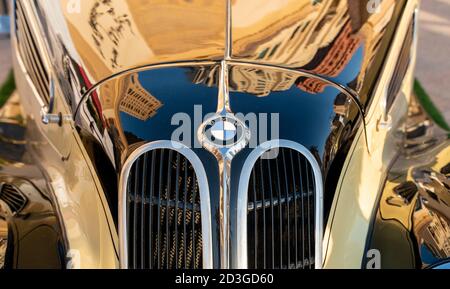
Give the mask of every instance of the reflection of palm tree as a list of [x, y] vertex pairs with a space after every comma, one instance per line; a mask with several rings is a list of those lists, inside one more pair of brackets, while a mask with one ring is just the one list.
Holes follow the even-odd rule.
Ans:
[[[92, 37], [97, 49], [103, 58], [106, 58], [103, 50], [102, 49], [102, 45], [107, 39], [112, 45], [111, 54], [113, 55], [110, 59], [112, 68], [116, 68], [119, 67], [118, 60], [119, 53], [117, 48], [119, 45], [124, 32], [128, 28], [132, 34], [131, 24], [128, 14], [118, 15], [117, 16], [111, 0], [97, 0], [91, 10], [89, 18], [89, 24], [92, 29]], [[114, 24], [109, 27], [103, 27], [99, 21], [101, 17], [107, 17], [111, 18]]]

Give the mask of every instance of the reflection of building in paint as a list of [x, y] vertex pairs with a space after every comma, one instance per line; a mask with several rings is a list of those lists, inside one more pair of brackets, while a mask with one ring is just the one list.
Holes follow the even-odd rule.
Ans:
[[344, 94], [342, 93], [337, 96], [335, 101], [334, 104], [334, 111], [338, 116], [343, 117], [348, 117], [351, 103], [352, 103], [351, 100]]
[[[106, 82], [100, 86], [100, 93], [102, 101], [102, 103], [104, 107], [104, 114], [107, 115], [106, 111], [114, 108], [114, 99], [115, 101], [114, 94], [114, 86], [116, 82], [114, 81], [109, 81], [111, 82]], [[110, 116], [113, 117], [113, 115]]]
[[157, 110], [162, 107], [162, 103], [141, 86], [138, 78], [138, 74], [132, 74], [126, 81], [125, 89], [125, 93], [121, 99], [119, 106], [119, 110], [139, 119], [145, 121], [152, 117], [156, 114]]
[[[125, 0], [83, 0], [80, 13], [71, 13], [66, 9], [61, 9], [64, 15], [73, 44], [89, 74], [95, 81], [99, 81], [111, 75], [127, 69], [154, 63], [204, 59], [220, 59], [224, 54], [224, 31], [226, 16], [225, 2], [221, 0], [181, 0], [167, 1], [163, 0], [147, 1]], [[67, 7], [69, 0], [61, 0], [60, 7]]]
[[[285, 91], [290, 89], [294, 85], [297, 78], [296, 75], [278, 71], [270, 70], [261, 70], [256, 68], [236, 67], [232, 67], [229, 77], [230, 87], [229, 86], [230, 91], [235, 91], [244, 92], [261, 97], [267, 96], [274, 91]], [[190, 74], [191, 81], [196, 84], [202, 84], [210, 87], [218, 85], [219, 72], [220, 66], [215, 66], [213, 67], [205, 67], [195, 68]]]
[[312, 78], [308, 77], [309, 78], [305, 78], [298, 83], [297, 87], [304, 91], [312, 94], [323, 93], [325, 88], [328, 84], [326, 82], [320, 79], [316, 78]]
[[[383, 0], [380, 4], [380, 13], [368, 13], [366, 6], [366, 1], [350, 0], [320, 1], [301, 0], [291, 1], [249, 0], [242, 0], [233, 2], [234, 11], [233, 16], [233, 56], [237, 58], [244, 58], [267, 63], [273, 63], [296, 68], [302, 68], [306, 70], [318, 70], [314, 72], [328, 77], [342, 72], [342, 65], [346, 65], [359, 46], [363, 48], [362, 63], [352, 88], [359, 91], [364, 83], [364, 79], [368, 70], [375, 69], [370, 66], [379, 54], [380, 44], [385, 37], [386, 27], [391, 23], [392, 17], [397, 5], [396, 0]], [[305, 82], [300, 83], [299, 88], [311, 93], [323, 92], [326, 85], [323, 81], [305, 78]], [[340, 45], [336, 44], [338, 36], [345, 37], [346, 33], [348, 38], [341, 41]], [[318, 64], [325, 54], [329, 58]], [[255, 2], [259, 7], [255, 10]], [[342, 33], [345, 26], [346, 32]], [[358, 45], [364, 43], [363, 47]]]
[[[312, 63], [307, 66], [316, 66], [310, 71], [319, 75], [325, 75], [328, 77], [337, 77], [343, 71], [350, 61], [360, 45], [361, 38], [353, 34], [350, 22], [348, 22], [336, 40], [320, 63], [316, 64]], [[310, 93], [320, 93], [324, 91], [326, 84], [325, 82], [319, 79], [314, 79], [308, 78], [299, 83], [298, 87]]]
[[351, 132], [351, 128], [348, 124], [347, 119], [350, 113], [350, 109], [351, 103], [350, 98], [342, 93], [337, 95], [334, 103], [334, 108], [335, 116], [330, 125], [331, 129], [330, 134], [326, 142], [325, 146], [325, 150], [326, 154], [323, 158], [324, 167], [326, 168], [325, 172], [328, 173], [328, 170], [337, 153], [339, 149], [342, 145], [342, 141], [347, 140]]
[[350, 21], [344, 28], [337, 39], [330, 49], [325, 57], [317, 67], [312, 70], [312, 72], [322, 75], [326, 75], [329, 77], [337, 77], [344, 69], [349, 62], [359, 46], [361, 39], [353, 34], [350, 23]]
[[266, 70], [262, 70], [255, 68], [234, 68], [231, 73], [230, 78], [230, 90], [244, 92], [256, 95], [256, 96], [263, 97], [268, 95], [274, 91], [285, 91], [290, 89], [294, 85], [297, 78], [294, 74], [290, 74], [285, 72]]
[[[233, 5], [242, 13], [233, 16], [233, 23], [235, 27], [233, 31], [234, 42], [233, 47], [234, 55], [254, 58], [272, 63], [282, 63], [290, 66], [301, 67], [305, 65], [313, 59], [319, 49], [326, 47], [332, 43], [338, 33], [349, 19], [347, 1], [324, 1], [311, 4], [311, 0], [291, 1], [285, 8], [280, 5], [280, 11], [273, 14], [271, 20], [267, 20], [265, 10], [261, 9], [252, 13], [248, 13], [254, 10], [255, 1], [238, 1]], [[275, 1], [267, 1], [266, 5], [277, 5]], [[262, 15], [257, 14], [260, 10]]]
[[450, 257], [450, 227], [448, 223], [441, 217], [428, 209], [422, 205], [422, 208], [414, 213], [414, 230], [415, 234], [418, 238], [419, 244], [426, 246], [429, 251], [436, 257], [440, 259]]
[[[365, 54], [364, 61], [360, 70], [362, 73], [358, 76], [357, 87], [353, 88], [359, 92], [360, 90], [367, 72], [374, 62], [380, 48], [386, 32], [387, 27], [391, 21], [395, 10], [396, 4], [396, 0], [383, 0], [380, 5], [380, 13], [373, 13], [367, 16], [367, 20], [364, 19], [364, 24], [361, 28], [359, 25], [359, 33], [364, 37], [364, 56]], [[359, 10], [367, 12], [362, 6]], [[352, 22], [356, 22], [353, 18], [357, 18], [352, 16]], [[365, 15], [360, 11], [359, 16], [363, 15]], [[357, 0], [352, 2], [358, 2]], [[354, 14], [358, 14], [356, 11]]]
[[217, 66], [211, 66], [193, 67], [189, 74], [192, 83], [197, 84], [202, 84], [208, 86], [206, 87], [211, 87], [218, 86], [218, 82], [219, 72], [220, 66], [215, 65]]

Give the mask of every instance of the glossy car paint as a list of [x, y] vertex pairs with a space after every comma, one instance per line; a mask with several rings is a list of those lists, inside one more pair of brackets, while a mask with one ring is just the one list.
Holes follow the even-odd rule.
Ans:
[[[1, 266], [5, 268], [30, 269], [62, 269], [66, 267], [66, 248], [64, 232], [59, 221], [59, 217], [52, 196], [42, 193], [30, 182], [22, 179], [6, 178], [1, 178], [2, 188], [6, 184], [13, 186], [16, 191], [24, 197], [24, 206], [17, 210], [13, 210], [8, 206], [6, 202], [2, 202], [0, 210], [0, 218], [4, 220], [7, 224], [7, 246], [4, 258], [4, 262]], [[41, 184], [46, 184], [39, 179], [34, 179], [33, 182], [41, 181]], [[39, 169], [34, 169], [34, 173], [40, 173]], [[42, 178], [42, 176], [34, 176], [38, 178]]]
[[[372, 229], [367, 240], [367, 250], [377, 249], [382, 253], [382, 268], [418, 269], [430, 267], [444, 262], [450, 258], [448, 247], [450, 237], [449, 204], [448, 199], [450, 191], [449, 177], [450, 159], [448, 132], [443, 131], [431, 122], [416, 100], [413, 100], [409, 113], [409, 118], [405, 128], [405, 140], [399, 156], [395, 161], [389, 171], [384, 189], [379, 198], [372, 225]], [[366, 259], [362, 265], [366, 265]]]
[[[3, 174], [10, 176], [9, 167], [16, 168], [28, 164], [39, 166], [44, 176], [49, 193], [53, 194], [58, 203], [60, 221], [65, 229], [65, 236], [67, 244], [68, 264], [72, 268], [117, 268], [118, 259], [116, 251], [117, 241], [117, 235], [115, 227], [109, 223], [112, 218], [100, 185], [85, 151], [78, 134], [74, 129], [72, 122], [64, 122], [62, 126], [54, 125], [44, 125], [40, 120], [42, 106], [47, 105], [43, 99], [37, 92], [30, 78], [25, 71], [23, 62], [18, 52], [16, 38], [12, 34], [13, 60], [17, 90], [21, 98], [23, 113], [17, 117], [23, 119], [26, 132], [27, 150], [33, 157], [3, 166]], [[70, 116], [69, 107], [61, 90], [63, 86], [56, 85], [56, 95], [54, 103], [54, 110]], [[36, 34], [40, 36], [39, 27], [36, 18], [30, 17], [29, 22]], [[24, 171], [16, 173], [17, 177], [28, 178]], [[48, 61], [46, 66], [51, 72], [53, 68]], [[40, 46], [42, 53], [46, 53], [45, 47]], [[24, 1], [25, 6], [32, 11], [30, 6]], [[44, 263], [45, 268], [45, 260], [40, 260]]]
[[[408, 1], [404, 9], [404, 14], [399, 25], [381, 74], [375, 85], [372, 103], [366, 114], [367, 131], [369, 143], [365, 143], [361, 136], [363, 132], [359, 132], [347, 158], [337, 186], [337, 191], [332, 208], [333, 218], [329, 220], [326, 228], [325, 239], [327, 251], [325, 261], [325, 268], [361, 268], [361, 263], [357, 262], [366, 257], [366, 237], [361, 237], [369, 233], [370, 225], [377, 203], [377, 197], [384, 188], [384, 183], [390, 167], [398, 155], [403, 139], [401, 130], [407, 119], [407, 112], [410, 101], [414, 76], [414, 60], [410, 65], [409, 69], [402, 86], [401, 93], [397, 96], [391, 111], [387, 112], [383, 101], [388, 97], [386, 93], [388, 85], [391, 79], [407, 32], [419, 3], [415, 1]], [[392, 123], [390, 127], [380, 126], [380, 122], [384, 119], [387, 113], [392, 117]], [[411, 59], [415, 59], [416, 48], [413, 46]]]

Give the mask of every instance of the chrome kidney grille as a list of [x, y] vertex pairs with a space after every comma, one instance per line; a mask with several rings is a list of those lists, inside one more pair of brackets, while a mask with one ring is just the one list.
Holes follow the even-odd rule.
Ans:
[[277, 157], [270, 159], [259, 158], [253, 167], [248, 185], [247, 232], [248, 268], [261, 269], [315, 269], [316, 225], [316, 193], [314, 172], [308, 159], [301, 153], [295, 150], [287, 148], [280, 148]]
[[199, 186], [195, 171], [189, 160], [180, 153], [170, 149], [156, 149], [142, 154], [132, 165], [128, 178], [126, 194], [126, 202], [127, 218], [126, 222], [128, 261], [128, 268], [141, 269], [193, 269], [202, 268], [202, 248], [203, 244], [202, 231], [201, 208]]

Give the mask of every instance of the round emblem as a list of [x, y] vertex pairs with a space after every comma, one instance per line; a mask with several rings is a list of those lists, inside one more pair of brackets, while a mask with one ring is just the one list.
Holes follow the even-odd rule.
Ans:
[[229, 141], [233, 139], [234, 139], [237, 134], [237, 130], [236, 123], [233, 123], [227, 120], [217, 120], [211, 128], [211, 133], [214, 138], [220, 141]]
[[213, 150], [227, 148], [233, 148], [240, 150], [246, 146], [250, 138], [250, 134], [249, 130], [242, 121], [231, 115], [223, 116], [218, 115], [206, 120], [200, 127], [198, 133], [199, 140], [206, 149]]

